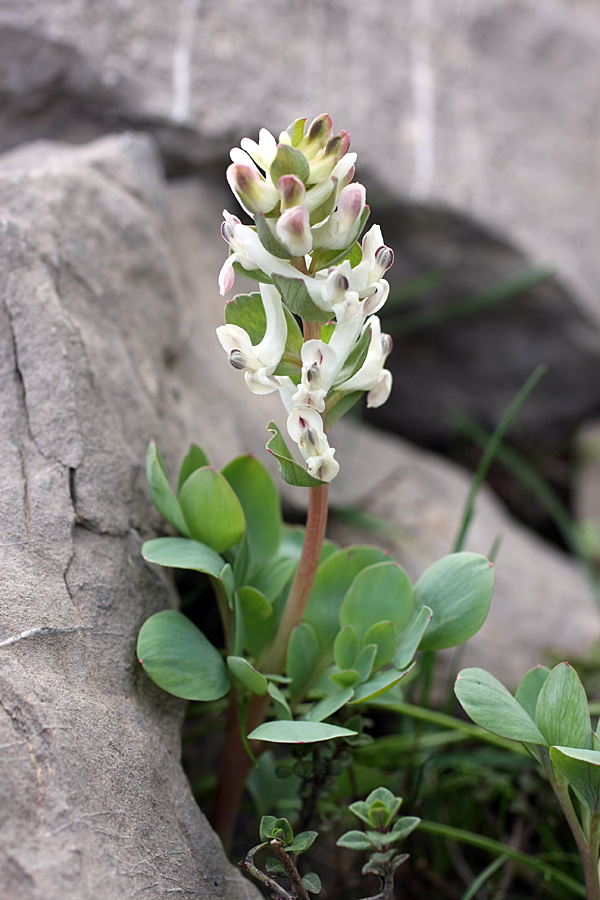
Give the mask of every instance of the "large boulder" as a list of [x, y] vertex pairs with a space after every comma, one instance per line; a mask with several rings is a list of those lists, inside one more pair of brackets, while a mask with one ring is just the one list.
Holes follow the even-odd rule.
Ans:
[[158, 436], [169, 461], [179, 454], [187, 438], [168, 371], [178, 340], [178, 289], [165, 228], [161, 167], [153, 140], [145, 136], [123, 135], [77, 149], [49, 144], [32, 145], [0, 159], [1, 248], [0, 367], [0, 439], [3, 464], [1, 506], [0, 699], [0, 895], [11, 900], [114, 900], [141, 895], [155, 899], [172, 893], [197, 900], [255, 900], [255, 889], [227, 862], [219, 842], [194, 801], [180, 763], [180, 729], [184, 705], [152, 686], [135, 659], [136, 634], [145, 617], [176, 602], [167, 580], [142, 562], [141, 541], [163, 527], [146, 494], [143, 460], [149, 436]]

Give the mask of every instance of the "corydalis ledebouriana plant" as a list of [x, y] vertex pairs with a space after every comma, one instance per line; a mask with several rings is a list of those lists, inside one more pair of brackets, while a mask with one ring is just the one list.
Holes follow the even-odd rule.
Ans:
[[[260, 130], [258, 143], [245, 137], [233, 151], [226, 177], [239, 203], [256, 224], [248, 226], [225, 210], [222, 234], [231, 251], [218, 277], [221, 295], [232, 289], [236, 272], [260, 282], [260, 294], [249, 295], [259, 306], [260, 330], [231, 322], [217, 329], [218, 338], [234, 367], [243, 370], [247, 387], [257, 395], [279, 391], [288, 415], [287, 431], [298, 445], [310, 475], [329, 483], [340, 470], [324, 430], [364, 391], [368, 391], [367, 406], [376, 407], [388, 400], [393, 376], [383, 367], [391, 348], [391, 338], [383, 333], [376, 313], [386, 301], [390, 287], [383, 277], [393, 261], [393, 253], [383, 242], [380, 226], [373, 224], [359, 245], [358, 240], [369, 213], [364, 185], [352, 182], [356, 153], [349, 153], [349, 136], [345, 130], [334, 136], [331, 117], [321, 114], [305, 131], [306, 119], [299, 119], [279, 135], [279, 142], [265, 129]], [[304, 336], [294, 341], [295, 320], [283, 306], [303, 320]]]

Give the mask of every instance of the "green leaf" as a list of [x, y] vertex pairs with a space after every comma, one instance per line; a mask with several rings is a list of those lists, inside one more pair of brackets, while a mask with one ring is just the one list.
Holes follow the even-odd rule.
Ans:
[[350, 702], [352, 705], [369, 701], [385, 693], [389, 690], [410, 672], [412, 668], [412, 666], [399, 673], [396, 669], [385, 670], [380, 672], [367, 682], [356, 687], [353, 698]]
[[304, 716], [305, 720], [319, 722], [323, 721], [331, 716], [352, 699], [354, 692], [353, 688], [349, 687], [336, 692], [325, 697], [311, 708], [309, 712]]
[[346, 669], [351, 668], [358, 654], [360, 647], [354, 626], [348, 624], [339, 631], [334, 642], [334, 659], [337, 666], [341, 669]]
[[245, 269], [242, 264], [236, 261], [233, 265], [234, 272], [241, 277], [261, 283], [266, 283], [271, 284], [273, 279], [260, 269]]
[[421, 821], [421, 818], [410, 816], [404, 816], [397, 820], [392, 827], [392, 833], [395, 841], [404, 839], [417, 828]]
[[222, 470], [222, 474], [233, 489], [242, 507], [246, 524], [246, 531], [250, 544], [251, 556], [254, 565], [275, 555], [279, 545], [281, 533], [281, 512], [279, 495], [274, 482], [269, 473], [257, 459], [249, 454], [235, 458]]
[[423, 606], [416, 614], [408, 625], [401, 631], [399, 645], [393, 660], [394, 666], [398, 669], [404, 669], [411, 663], [422, 639], [422, 637], [430, 622], [432, 617], [432, 612], [429, 607]]
[[305, 888], [309, 893], [318, 894], [321, 890], [321, 880], [317, 873], [311, 872], [302, 877], [302, 883]]
[[515, 694], [515, 698], [535, 722], [536, 719], [536, 707], [539, 694], [544, 683], [550, 673], [550, 669], [544, 666], [538, 665], [527, 672], [518, 687]]
[[330, 680], [340, 687], [345, 689], [350, 688], [357, 684], [360, 680], [360, 673], [354, 669], [350, 668], [349, 669], [345, 669], [338, 672], [333, 672], [330, 676]]
[[342, 835], [337, 841], [335, 845], [353, 850], [362, 851], [369, 851], [374, 849], [377, 845], [367, 838], [365, 833], [357, 830], [351, 830]]
[[149, 492], [153, 503], [164, 518], [186, 537], [190, 536], [180, 505], [171, 488], [165, 471], [163, 462], [155, 442], [151, 440], [146, 455], [146, 470]]
[[550, 750], [550, 755], [553, 766], [572, 785], [578, 790], [589, 807], [592, 816], [600, 804], [600, 751], [554, 746]]
[[368, 644], [363, 647], [358, 656], [354, 662], [353, 667], [359, 674], [361, 683], [367, 682], [370, 677], [377, 652], [377, 646], [374, 644]]
[[322, 656], [329, 653], [340, 627], [339, 614], [344, 597], [355, 578], [365, 567], [384, 561], [389, 561], [389, 556], [378, 548], [362, 546], [352, 546], [333, 553], [319, 566], [303, 620], [313, 625], [319, 643]]
[[270, 875], [282, 877], [287, 877], [287, 874], [285, 868], [282, 863], [278, 860], [272, 857], [267, 857], [264, 862], [265, 867], [265, 871]]
[[260, 696], [266, 695], [268, 686], [266, 678], [247, 661], [244, 657], [234, 656], [227, 656], [227, 665], [232, 676], [240, 685], [251, 693]]
[[296, 567], [296, 560], [281, 555], [281, 547], [278, 555], [264, 562], [251, 572], [249, 579], [251, 584], [272, 602], [279, 596], [292, 577]]
[[263, 816], [260, 823], [259, 830], [261, 841], [268, 841], [274, 839], [280, 840], [282, 843], [289, 844], [293, 839], [293, 831], [289, 821], [285, 818], [277, 818], [273, 816]]
[[[279, 556], [286, 557], [298, 562], [300, 558], [304, 540], [305, 532], [305, 527], [294, 525], [283, 525], [282, 538], [279, 550]], [[320, 557], [319, 564], [322, 564], [325, 560], [339, 549], [335, 543], [325, 538]]]
[[397, 563], [386, 561], [369, 566], [358, 574], [345, 595], [340, 612], [340, 625], [352, 624], [356, 630], [359, 640], [363, 640], [366, 632], [372, 625], [385, 620], [389, 620], [398, 632], [409, 622], [414, 609], [412, 587], [406, 574]]
[[333, 384], [334, 389], [352, 377], [362, 366], [366, 358], [369, 348], [371, 337], [371, 328], [367, 326], [347, 358]]
[[149, 562], [162, 566], [202, 572], [216, 578], [221, 579], [223, 570], [226, 565], [225, 561], [221, 556], [208, 546], [198, 541], [185, 538], [171, 537], [162, 537], [145, 542], [142, 546], [141, 552], [144, 559]]
[[272, 615], [272, 607], [270, 603], [264, 595], [253, 587], [248, 585], [245, 585], [238, 589], [238, 595], [240, 602], [240, 606], [245, 620], [249, 622], [254, 620], [259, 621], [263, 621]]
[[396, 650], [397, 640], [397, 634], [392, 623], [388, 621], [382, 621], [374, 624], [367, 630], [364, 636], [364, 644], [375, 644], [377, 647], [377, 652], [373, 664], [373, 669], [378, 669], [390, 662], [394, 656]]
[[524, 709], [500, 682], [484, 670], [477, 668], [466, 668], [459, 673], [455, 686], [455, 693], [461, 705], [474, 722], [489, 731], [500, 736], [522, 742], [547, 746], [544, 736]]
[[266, 445], [266, 449], [277, 459], [280, 473], [284, 481], [292, 486], [311, 487], [322, 485], [327, 483], [311, 476], [305, 468], [295, 461], [286, 445], [279, 429], [272, 420], [267, 427], [267, 431], [273, 435]]
[[276, 155], [270, 167], [269, 174], [275, 186], [282, 175], [291, 174], [296, 175], [303, 183], [307, 183], [310, 173], [310, 167], [308, 161], [302, 152], [287, 144], [279, 144]]
[[278, 719], [292, 719], [292, 712], [283, 692], [272, 681], [268, 681], [268, 692], [275, 704], [275, 712]]
[[313, 844], [318, 836], [318, 832], [314, 831], [304, 831], [297, 835], [296, 835], [291, 843], [285, 850], [300, 854], [311, 848]]
[[266, 330], [266, 316], [261, 295], [258, 291], [247, 294], [238, 294], [225, 304], [225, 324], [233, 324], [240, 327], [247, 332], [251, 342], [255, 347], [263, 338]]
[[334, 424], [353, 407], [363, 394], [363, 391], [341, 391], [330, 391], [327, 396], [323, 418], [325, 430], [329, 431]]
[[162, 689], [180, 698], [199, 701], [212, 701], [224, 696], [229, 691], [229, 681], [225, 665], [219, 653], [196, 626], [184, 615], [174, 610], [165, 610], [154, 615], [145, 622], [140, 631], [137, 644], [137, 652], [139, 660], [149, 677]]
[[301, 622], [292, 632], [288, 645], [286, 663], [286, 675], [291, 678], [290, 690], [293, 698], [303, 694], [313, 679], [318, 658], [318, 642], [313, 627], [305, 622]]
[[591, 748], [591, 722], [586, 694], [577, 673], [569, 663], [565, 662], [555, 666], [541, 688], [536, 707], [536, 724], [548, 744], [587, 750]]
[[273, 256], [280, 259], [290, 260], [297, 258], [279, 241], [264, 214], [259, 213], [255, 216], [255, 220], [258, 236], [263, 247]]
[[181, 487], [189, 475], [198, 468], [209, 466], [209, 461], [203, 450], [195, 444], [191, 444], [189, 449], [181, 464], [178, 476], [178, 482], [177, 493], [179, 493]]
[[210, 466], [195, 470], [187, 479], [180, 490], [179, 501], [191, 537], [207, 545], [219, 553], [239, 542], [244, 533], [244, 515], [238, 498], [224, 477]]
[[311, 298], [304, 280], [300, 278], [283, 276], [273, 273], [272, 282], [276, 286], [289, 310], [306, 321], [327, 323], [331, 317], [331, 312], [323, 310], [317, 306]]
[[328, 740], [341, 737], [347, 737], [357, 734], [357, 732], [326, 723], [305, 721], [280, 721], [265, 723], [255, 729], [247, 736], [251, 739], [277, 743], [285, 743], [302, 744]]
[[494, 568], [485, 557], [472, 553], [462, 552], [451, 554], [437, 561], [422, 574], [415, 586], [415, 601], [418, 608], [429, 606], [433, 613], [433, 618], [421, 642], [419, 650], [438, 650], [456, 646], [474, 635], [481, 627], [488, 613], [494, 582]]

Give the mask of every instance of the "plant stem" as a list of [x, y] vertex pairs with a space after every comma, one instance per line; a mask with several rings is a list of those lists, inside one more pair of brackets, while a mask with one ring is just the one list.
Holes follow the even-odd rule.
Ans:
[[558, 799], [563, 812], [575, 839], [582, 861], [587, 894], [587, 900], [600, 900], [600, 882], [598, 868], [599, 841], [598, 828], [598, 819], [596, 815], [592, 816], [590, 824], [590, 836], [589, 841], [584, 833], [572, 803], [567, 784], [552, 777], [550, 783]]
[[309, 895], [303, 883], [295, 863], [290, 854], [286, 853], [281, 843], [276, 840], [271, 840], [270, 845], [276, 854], [284, 867], [295, 893], [300, 900], [310, 900]]
[[244, 860], [239, 863], [240, 868], [246, 870], [269, 889], [282, 900], [295, 900], [276, 880], [271, 878], [260, 870], [254, 863], [254, 855], [266, 845], [263, 843], [251, 849]]
[[328, 484], [309, 488], [309, 501], [305, 535], [301, 555], [296, 573], [275, 638], [258, 666], [263, 671], [277, 674], [283, 671], [289, 639], [294, 628], [301, 622], [309, 599], [320, 558], [327, 523], [328, 503]]

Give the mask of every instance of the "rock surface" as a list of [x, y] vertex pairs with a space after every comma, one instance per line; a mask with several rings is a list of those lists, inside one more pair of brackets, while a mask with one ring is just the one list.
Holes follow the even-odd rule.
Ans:
[[162, 527], [145, 493], [143, 461], [148, 436], [161, 434], [168, 458], [183, 433], [169, 401], [167, 367], [177, 341], [178, 291], [165, 232], [161, 167], [151, 138], [123, 135], [78, 149], [37, 143], [0, 160], [1, 247], [0, 412], [3, 461], [0, 632], [0, 895], [11, 900], [118, 900], [139, 895], [155, 899], [172, 893], [197, 900], [252, 900], [259, 895], [226, 860], [219, 843], [195, 803], [180, 765], [179, 733], [184, 705], [154, 688], [134, 658], [137, 630], [148, 615], [175, 602], [166, 580], [140, 559], [141, 540]]

